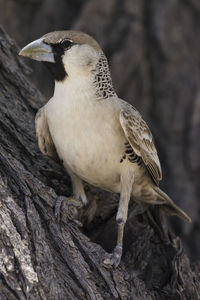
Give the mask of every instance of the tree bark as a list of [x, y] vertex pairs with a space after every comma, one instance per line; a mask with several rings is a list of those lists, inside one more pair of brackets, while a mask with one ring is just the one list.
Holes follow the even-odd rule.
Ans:
[[51, 161], [40, 153], [36, 144], [34, 125], [34, 117], [37, 109], [45, 103], [45, 99], [27, 79], [30, 70], [17, 54], [19, 50], [15, 43], [1, 28], [0, 33], [0, 178], [0, 193], [1, 197], [0, 210], [0, 299], [18, 300], [31, 299], [68, 299], [135, 299], [139, 300], [170, 299], [200, 299], [200, 279], [198, 267], [192, 268], [183, 247], [180, 239], [171, 233], [171, 240], [168, 244], [163, 242], [158, 233], [150, 224], [146, 214], [135, 217], [130, 215], [125, 234], [125, 248], [120, 266], [116, 269], [107, 269], [102, 265], [102, 261], [107, 251], [111, 251], [116, 239], [115, 216], [117, 201], [117, 196], [86, 186], [87, 193], [91, 201], [89, 205], [81, 211], [65, 202], [62, 207], [61, 219], [57, 220], [54, 216], [54, 207], [55, 201], [59, 195], [69, 196], [71, 192], [71, 185], [68, 177], [62, 167]]

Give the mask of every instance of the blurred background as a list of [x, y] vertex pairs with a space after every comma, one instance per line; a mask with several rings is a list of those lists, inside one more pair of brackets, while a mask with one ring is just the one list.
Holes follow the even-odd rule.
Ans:
[[[200, 0], [153, 0], [149, 1], [141, 0], [6, 0], [0, 0], [0, 22], [9, 35], [17, 42], [20, 48], [32, 41], [53, 30], [76, 29], [89, 33], [99, 42], [108, 58], [111, 70], [114, 86], [119, 96], [134, 105], [141, 113], [148, 124], [154, 136], [163, 171], [163, 179], [161, 186], [179, 206], [189, 214], [194, 222], [190, 225], [174, 217], [169, 219], [174, 231], [181, 236], [192, 261], [200, 258], [200, 138]], [[41, 64], [27, 60], [27, 64], [32, 67], [34, 71], [31, 75], [31, 79], [48, 100], [52, 95], [54, 83], [48, 71]]]

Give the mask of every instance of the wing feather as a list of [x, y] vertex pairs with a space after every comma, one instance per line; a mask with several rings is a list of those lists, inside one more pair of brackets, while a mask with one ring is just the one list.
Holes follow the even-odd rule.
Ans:
[[134, 151], [137, 155], [141, 157], [153, 179], [157, 185], [162, 178], [162, 173], [160, 163], [156, 149], [154, 144], [152, 135], [146, 123], [142, 118], [138, 111], [129, 104], [124, 103], [120, 113], [120, 122], [123, 129], [126, 137]]
[[43, 106], [37, 113], [36, 115], [35, 122], [36, 134], [39, 148], [41, 152], [49, 157], [58, 163], [60, 163], [60, 159], [59, 158], [54, 144], [49, 130], [48, 122], [45, 115], [45, 110]]

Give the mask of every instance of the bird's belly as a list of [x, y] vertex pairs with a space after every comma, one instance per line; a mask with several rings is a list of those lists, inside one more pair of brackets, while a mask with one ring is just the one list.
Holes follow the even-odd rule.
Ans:
[[83, 138], [80, 136], [77, 137], [77, 141], [74, 137], [68, 135], [66, 141], [60, 141], [55, 144], [59, 144], [59, 147], [57, 147], [59, 155], [63, 161], [64, 166], [68, 169], [68, 168], [84, 180], [89, 183], [102, 188], [109, 190], [115, 189], [115, 185], [118, 185], [120, 181], [120, 172], [119, 167], [120, 161], [120, 153], [116, 153], [116, 150], [111, 147], [107, 144], [105, 148], [103, 145], [103, 139], [98, 138], [98, 142], [96, 136], [90, 134], [90, 138]]
[[124, 143], [125, 139], [120, 132], [119, 128], [115, 128], [112, 124], [111, 120], [98, 116], [95, 120], [95, 122], [86, 116], [82, 116], [81, 119], [77, 114], [68, 118], [61, 115], [53, 120], [49, 121], [50, 131], [59, 156], [67, 170], [71, 171], [87, 182], [91, 184], [110, 191], [116, 192], [120, 192], [120, 173], [121, 167], [120, 160], [123, 154], [124, 148]]
[[84, 154], [76, 149], [75, 146], [74, 151], [70, 149], [67, 150], [68, 155], [64, 161], [64, 165], [71, 170], [80, 177], [87, 182], [91, 184], [110, 191], [118, 191], [119, 189], [118, 185], [120, 184], [120, 171], [118, 166], [120, 159], [118, 156], [112, 156], [105, 152], [102, 154], [100, 150], [95, 149], [92, 147]]

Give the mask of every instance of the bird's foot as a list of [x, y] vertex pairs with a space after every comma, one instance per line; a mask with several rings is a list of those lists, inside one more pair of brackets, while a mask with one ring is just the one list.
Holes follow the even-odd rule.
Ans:
[[68, 207], [69, 208], [68, 211], [70, 210], [69, 214], [76, 216], [77, 214], [77, 209], [82, 207], [83, 203], [79, 200], [76, 199], [72, 197], [68, 197], [61, 196], [57, 197], [55, 205], [55, 217], [59, 220], [61, 216], [61, 209], [63, 202], [66, 202], [66, 204]]
[[108, 254], [107, 255], [104, 261], [103, 262], [104, 266], [107, 267], [114, 266], [116, 269], [119, 265], [121, 260], [122, 252], [122, 246], [118, 245], [114, 248], [114, 249], [112, 253]]

